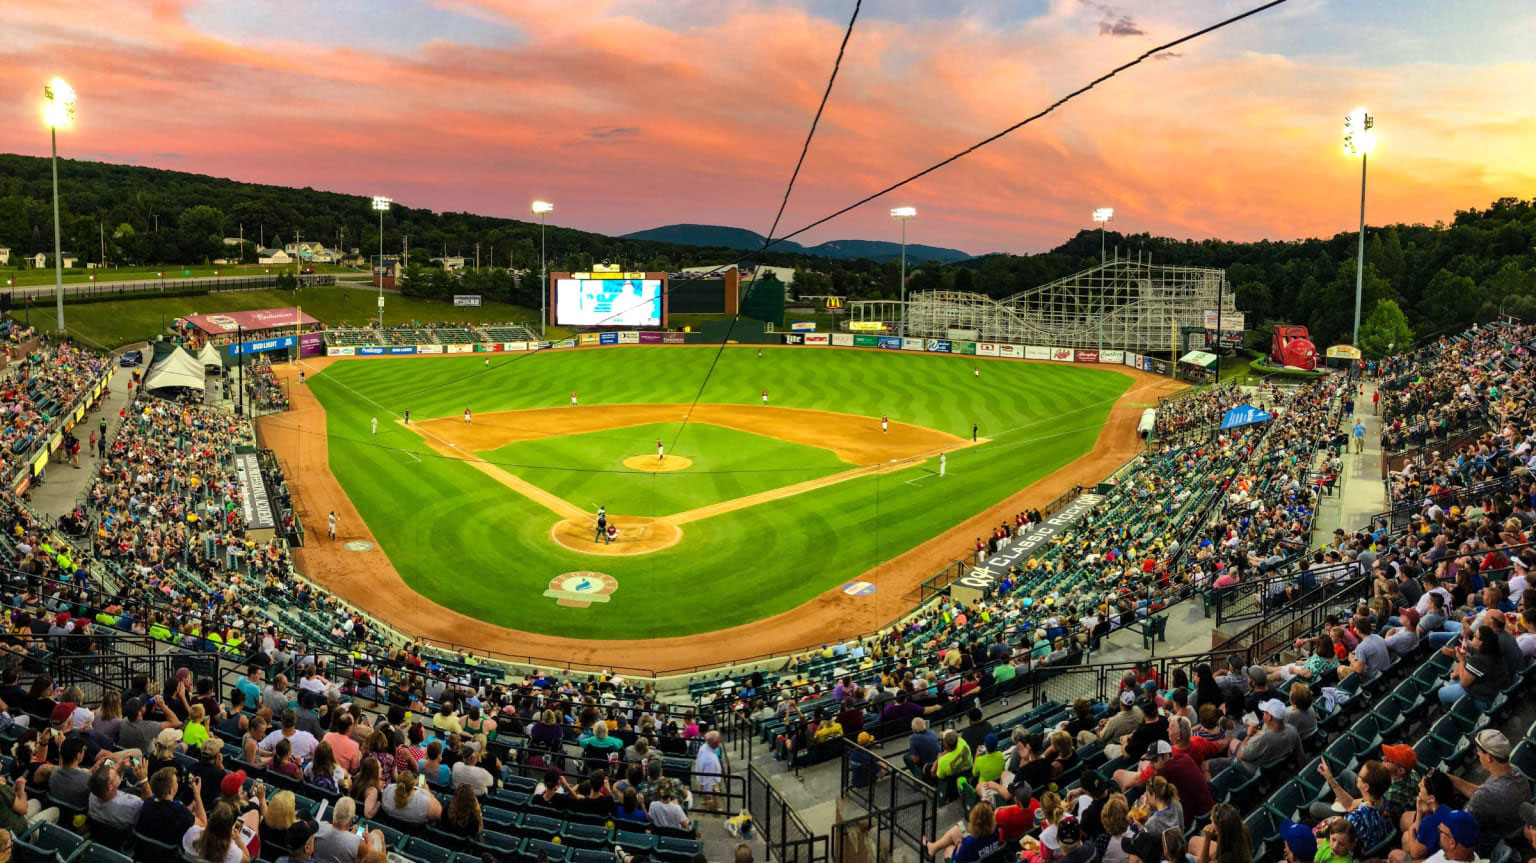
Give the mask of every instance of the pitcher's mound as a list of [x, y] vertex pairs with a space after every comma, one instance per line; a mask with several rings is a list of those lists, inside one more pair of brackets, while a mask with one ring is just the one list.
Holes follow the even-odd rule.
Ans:
[[633, 456], [625, 459], [623, 463], [628, 469], [645, 472], [662, 472], [683, 470], [692, 466], [691, 458], [668, 454], [662, 460], [649, 456]]
[[555, 524], [550, 531], [551, 539], [565, 548], [582, 553], [601, 555], [640, 555], [664, 549], [676, 544], [682, 537], [682, 528], [669, 522], [647, 517], [615, 516], [610, 522], [618, 527], [618, 534], [611, 542], [595, 541], [595, 519], [563, 520]]

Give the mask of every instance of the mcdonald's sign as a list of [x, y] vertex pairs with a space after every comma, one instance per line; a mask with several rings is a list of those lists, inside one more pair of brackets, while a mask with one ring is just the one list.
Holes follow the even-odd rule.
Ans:
[[825, 308], [830, 309], [841, 309], [843, 306], [843, 297], [828, 296], [825, 300]]

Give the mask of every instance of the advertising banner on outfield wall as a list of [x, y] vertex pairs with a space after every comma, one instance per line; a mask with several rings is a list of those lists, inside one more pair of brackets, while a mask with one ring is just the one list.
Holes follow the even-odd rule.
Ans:
[[919, 338], [909, 338], [905, 337], [901, 339], [901, 349], [912, 351], [920, 351], [924, 350], [924, 340]]
[[899, 350], [902, 348], [902, 339], [899, 337], [885, 336], [877, 337], [877, 346], [884, 349]]
[[830, 344], [830, 335], [825, 333], [808, 333], [804, 335], [804, 343], [807, 345], [813, 345], [826, 346]]
[[791, 323], [791, 330], [797, 332], [815, 332], [817, 325], [815, 322], [809, 322], [795, 321]]
[[1031, 345], [1024, 348], [1024, 355], [1026, 359], [1043, 360], [1047, 360], [1051, 358], [1051, 348], [1043, 346], [1037, 346]]
[[445, 346], [439, 344], [434, 345], [417, 345], [417, 354], [443, 354]]
[[854, 346], [856, 336], [850, 333], [833, 333], [831, 336], [831, 344], [835, 346]]
[[638, 342], [642, 344], [658, 344], [662, 343], [662, 333], [657, 331], [642, 331], [638, 333]]
[[981, 356], [998, 356], [997, 344], [989, 342], [978, 342], [976, 345], [976, 353]]
[[355, 346], [331, 346], [326, 349], [326, 356], [351, 356], [355, 355]]
[[1021, 358], [1025, 356], [1024, 346], [1011, 344], [998, 344], [998, 355], [1002, 357]]
[[880, 345], [881, 337], [872, 335], [860, 334], [853, 334], [853, 346], [864, 347], [876, 347]]
[[472, 353], [474, 349], [473, 344], [452, 344], [444, 346], [444, 352], [450, 354]]
[[231, 356], [237, 356], [243, 353], [247, 355], [292, 347], [298, 343], [295, 336], [289, 335], [280, 337], [237, 343], [231, 343], [226, 346], [227, 353]]
[[1158, 359], [1152, 360], [1152, 369], [1153, 373], [1166, 376], [1169, 372], [1169, 362]]
[[416, 352], [416, 346], [412, 345], [392, 345], [387, 348], [387, 355], [414, 355]]
[[1149, 372], [1153, 372], [1153, 362], [1151, 357], [1142, 356], [1141, 359], [1141, 367], [1143, 371]]
[[599, 334], [599, 344], [604, 345], [613, 345], [619, 343], [619, 332], [605, 332]]
[[521, 352], [529, 350], [529, 343], [525, 341], [515, 341], [502, 343], [502, 348], [504, 352]]
[[618, 343], [623, 344], [638, 344], [641, 340], [639, 331], [621, 331], [617, 333], [618, 339]]
[[577, 347], [577, 341], [574, 339], [564, 339], [552, 344], [554, 348], [572, 348]]
[[924, 342], [925, 350], [929, 352], [944, 352], [946, 353], [951, 351], [952, 343], [946, 339], [929, 339]]
[[322, 333], [305, 333], [300, 335], [300, 357], [318, 356], [325, 354], [325, 347]]
[[1098, 363], [1100, 360], [1099, 351], [1095, 349], [1079, 349], [1075, 351], [1074, 361], [1080, 363]]
[[596, 345], [600, 344], [600, 336], [596, 333], [588, 333], [578, 335], [578, 343], [582, 346]]
[[803, 344], [804, 336], [799, 333], [783, 333], [781, 336], [785, 345], [798, 345]]
[[1120, 350], [1107, 350], [1103, 351], [1099, 351], [1098, 362], [1105, 364], [1122, 364], [1124, 360], [1124, 352]]
[[954, 341], [952, 344], [952, 352], [967, 355], [975, 355], [977, 352], [977, 343], [970, 341]]
[[382, 356], [385, 352], [383, 347], [370, 345], [368, 346], [356, 346], [356, 356]]
[[1075, 351], [1070, 348], [1053, 348], [1051, 351], [1051, 360], [1059, 362], [1073, 362], [1075, 355]]
[[662, 333], [662, 344], [675, 344], [680, 345], [686, 343], [685, 334], [681, 332], [667, 331]]

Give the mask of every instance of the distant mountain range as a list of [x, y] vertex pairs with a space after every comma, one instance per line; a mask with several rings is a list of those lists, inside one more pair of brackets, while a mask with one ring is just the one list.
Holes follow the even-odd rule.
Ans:
[[[725, 226], [694, 224], [675, 224], [624, 234], [622, 238], [674, 243], [705, 247], [720, 247], [744, 250], [755, 250], [762, 247], [765, 237], [751, 230]], [[877, 261], [892, 261], [901, 258], [901, 244], [896, 242], [860, 240], [835, 240], [808, 247], [789, 241], [776, 244], [772, 250], [792, 253], [796, 252], [836, 259], [867, 259]], [[969, 259], [972, 255], [960, 250], [909, 243], [906, 248], [908, 263], [919, 263], [935, 260], [948, 263]]]

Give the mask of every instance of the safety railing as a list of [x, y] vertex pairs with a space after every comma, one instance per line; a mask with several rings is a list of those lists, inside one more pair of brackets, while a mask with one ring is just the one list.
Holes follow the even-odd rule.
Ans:
[[774, 789], [768, 778], [753, 765], [749, 765], [746, 776], [747, 810], [751, 816], [754, 831], [760, 836], [766, 847], [768, 860], [778, 863], [830, 863], [830, 836], [813, 834], [791, 805]]
[[911, 774], [907, 769], [888, 761], [869, 749], [852, 742], [846, 742], [840, 765], [840, 795], [862, 807], [869, 818], [876, 849], [886, 849], [898, 842], [925, 857], [922, 838], [936, 835], [937, 813], [941, 802], [938, 789]]

